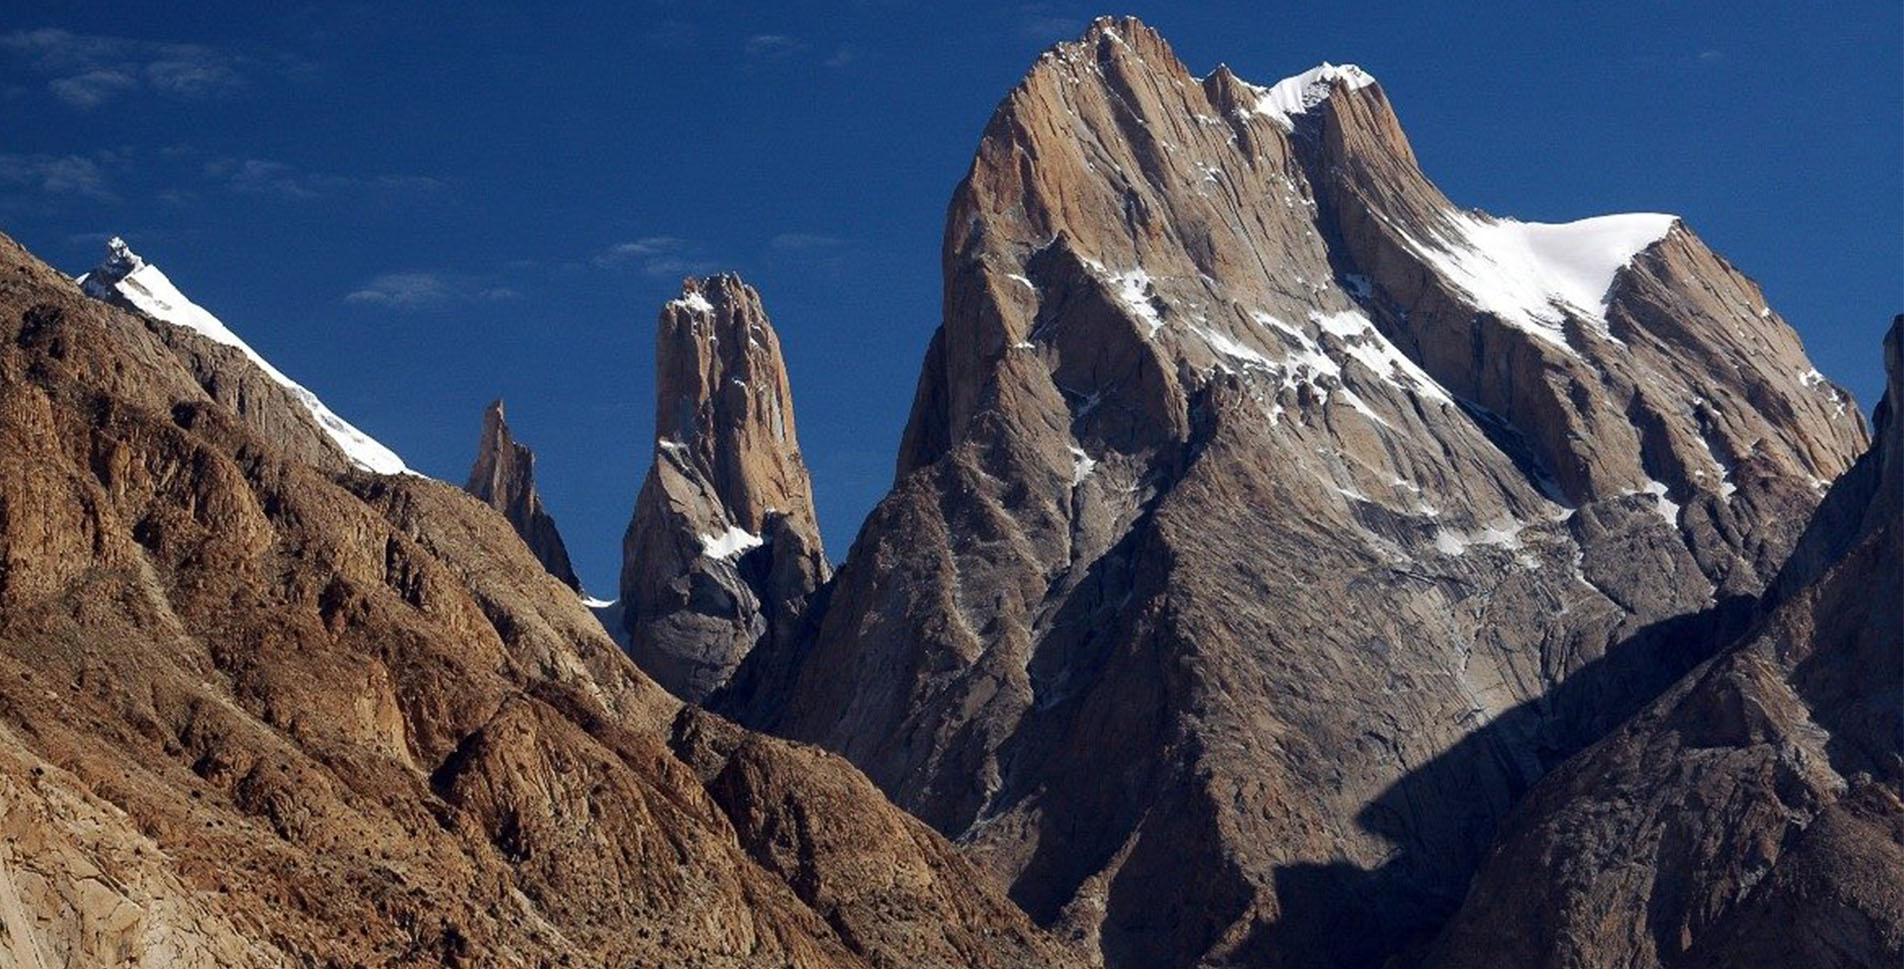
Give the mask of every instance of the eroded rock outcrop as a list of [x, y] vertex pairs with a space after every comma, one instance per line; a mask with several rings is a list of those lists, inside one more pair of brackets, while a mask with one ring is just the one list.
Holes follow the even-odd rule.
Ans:
[[681, 698], [696, 703], [726, 682], [745, 656], [763, 644], [792, 644], [806, 615], [808, 601], [830, 575], [816, 523], [810, 480], [798, 447], [790, 388], [776, 335], [756, 293], [732, 274], [685, 280], [682, 296], [663, 306], [657, 326], [655, 455], [625, 538], [620, 604], [631, 656], [662, 685]]
[[1830, 491], [1762, 609], [1763, 616], [1741, 643], [1696, 671], [1608, 738], [1545, 778], [1513, 815], [1429, 964], [1438, 967], [1522, 966], [1857, 967], [1904, 962], [1904, 692], [1904, 425], [1896, 410], [1904, 396], [1900, 317], [1885, 342], [1890, 384], [1878, 410], [1875, 446]]
[[1079, 40], [1049, 50], [996, 111], [950, 207], [944, 249], [944, 319], [927, 353], [891, 494], [872, 512], [809, 637], [756, 649], [716, 707], [752, 724], [843, 752], [901, 805], [962, 842], [1036, 919], [1086, 939], [1111, 966], [1372, 964], [1423, 943], [1455, 907], [1498, 822], [1536, 778], [1631, 714], [1734, 636], [1801, 530], [1822, 489], [1864, 449], [1865, 428], [1846, 395], [1812, 371], [1792, 333], [1750, 284], [1672, 217], [1641, 214], [1539, 226], [1457, 209], [1419, 171], [1380, 86], [1359, 68], [1325, 66], [1263, 89], [1222, 70], [1197, 79], [1152, 30], [1133, 20], [1100, 20]]
[[536, 557], [552, 575], [572, 589], [580, 591], [580, 582], [574, 572], [564, 543], [553, 519], [546, 511], [535, 486], [533, 451], [514, 439], [506, 422], [502, 400], [495, 400], [485, 410], [482, 436], [465, 490], [504, 515]]
[[[844, 760], [715, 724], [678, 729], [683, 706], [642, 674], [494, 511], [441, 481], [356, 470], [294, 397], [261, 396], [241, 415], [215, 393], [256, 365], [199, 334], [87, 298], [71, 282], [0, 236], [0, 961], [23, 965], [798, 966], [802, 967], [1076, 965], [930, 830], [895, 810]], [[786, 855], [777, 818], [795, 823], [801, 849]]]

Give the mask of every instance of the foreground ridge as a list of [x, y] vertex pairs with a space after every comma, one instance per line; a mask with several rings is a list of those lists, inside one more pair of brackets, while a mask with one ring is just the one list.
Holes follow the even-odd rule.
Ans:
[[[629, 663], [570, 588], [550, 575], [500, 515], [446, 484], [418, 476], [356, 474], [300, 403], [241, 354], [194, 331], [85, 297], [70, 281], [0, 236], [0, 963], [38, 965], [789, 966], [854, 969], [875, 965], [1058, 967], [1078, 965], [939, 837], [891, 806], [842, 759], [747, 732], [682, 706]], [[244, 413], [223, 401], [234, 386], [244, 388]]]

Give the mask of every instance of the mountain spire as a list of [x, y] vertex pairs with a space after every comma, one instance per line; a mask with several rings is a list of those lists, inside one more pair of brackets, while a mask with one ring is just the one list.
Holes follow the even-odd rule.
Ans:
[[565, 546], [554, 521], [544, 508], [534, 482], [534, 454], [529, 448], [514, 439], [506, 422], [502, 399], [496, 399], [485, 408], [481, 439], [465, 488], [469, 493], [503, 514], [549, 572], [571, 588], [580, 591], [580, 582], [574, 572]]
[[660, 683], [686, 700], [698, 701], [723, 684], [746, 655], [762, 642], [790, 642], [810, 596], [831, 573], [821, 545], [808, 473], [797, 443], [790, 387], [777, 336], [755, 291], [732, 274], [684, 280], [682, 295], [662, 307], [656, 333], [655, 462], [644, 484], [625, 539], [620, 601], [632, 656]]

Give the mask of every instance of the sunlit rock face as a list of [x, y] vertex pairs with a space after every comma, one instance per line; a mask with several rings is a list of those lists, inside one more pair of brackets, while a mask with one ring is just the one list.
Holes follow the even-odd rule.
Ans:
[[631, 656], [661, 684], [679, 697], [696, 703], [725, 683], [748, 653], [763, 643], [792, 643], [814, 593], [830, 575], [815, 518], [811, 484], [798, 446], [790, 387], [777, 336], [755, 291], [732, 274], [685, 281], [682, 295], [664, 305], [657, 325], [655, 455], [625, 538], [620, 604]]
[[506, 421], [502, 401], [496, 400], [485, 409], [482, 435], [465, 490], [503, 514], [548, 571], [572, 589], [580, 591], [580, 582], [574, 572], [564, 543], [553, 519], [547, 512], [535, 487], [533, 450], [515, 440]]
[[1783, 560], [1822, 491], [1865, 448], [1866, 430], [1844, 392], [1821, 379], [1756, 287], [1669, 215], [1610, 216], [1557, 226], [1517, 222], [1457, 208], [1422, 175], [1382, 87], [1364, 70], [1328, 65], [1265, 88], [1220, 69], [1199, 79], [1141, 22], [1107, 19], [1044, 54], [995, 112], [948, 210], [942, 324], [928, 348], [891, 492], [863, 528], [807, 634], [755, 648], [715, 707], [747, 723], [841, 751], [905, 808], [961, 842], [1037, 920], [1075, 934], [1113, 966], [1373, 964], [1424, 942], [1455, 908], [1501, 817], [1542, 774], [1634, 712], [1727, 641]]

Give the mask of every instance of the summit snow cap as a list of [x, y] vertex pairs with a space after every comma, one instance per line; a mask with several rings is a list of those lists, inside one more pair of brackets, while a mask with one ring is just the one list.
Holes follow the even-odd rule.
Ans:
[[1326, 62], [1303, 73], [1282, 80], [1267, 88], [1250, 87], [1260, 95], [1254, 109], [1256, 113], [1269, 117], [1286, 129], [1294, 129], [1293, 116], [1303, 114], [1326, 100], [1338, 83], [1348, 90], [1357, 90], [1375, 83], [1375, 78], [1357, 65], [1347, 64], [1338, 66]]
[[75, 280], [89, 297], [131, 308], [159, 320], [190, 329], [218, 343], [238, 349], [275, 382], [289, 390], [355, 466], [379, 474], [410, 473], [399, 456], [333, 412], [311, 392], [271, 365], [215, 316], [186, 297], [158, 267], [145, 261], [119, 236], [109, 239], [107, 257], [97, 268]]

